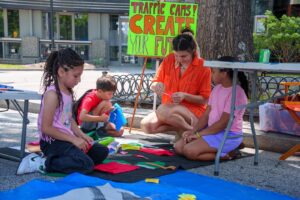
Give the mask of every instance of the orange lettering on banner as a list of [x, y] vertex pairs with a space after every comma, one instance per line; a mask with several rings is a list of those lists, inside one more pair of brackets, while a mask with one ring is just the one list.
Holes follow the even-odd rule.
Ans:
[[[188, 17], [175, 17], [175, 22], [173, 16], [169, 16], [166, 20], [165, 16], [157, 15], [158, 16], [147, 15], [143, 16], [139, 14], [132, 16], [129, 21], [129, 26], [131, 31], [136, 34], [140, 34], [163, 35], [170, 35], [174, 36], [176, 32], [180, 32], [180, 31], [185, 23], [185, 26], [190, 27], [194, 22], [194, 18]], [[142, 20], [144, 20], [144, 26], [138, 25], [137, 22]], [[177, 29], [175, 32], [175, 26], [177, 23]], [[165, 25], [163, 27], [162, 25], [165, 21]]]
[[152, 34], [154, 35], [155, 33], [153, 28], [155, 23], [155, 17], [151, 15], [145, 15], [144, 18], [144, 34]]
[[148, 3], [146, 3], [143, 10], [143, 13], [148, 14], [152, 12], [148, 9]]
[[[182, 28], [182, 26], [185, 20], [183, 17], [177, 17], [176, 16], [175, 21], [178, 25], [178, 30], [177, 30], [178, 32], [179, 34]], [[186, 27], [188, 27], [187, 24]]]
[[139, 13], [143, 13], [143, 7], [144, 3], [142, 2], [140, 2], [139, 5]]
[[191, 7], [192, 6], [188, 5], [187, 4], [185, 12], [185, 16], [190, 16], [191, 12], [191, 10], [190, 12]]
[[133, 13], [146, 14], [154, 15], [155, 14], [164, 15], [164, 13], [165, 3], [159, 3], [161, 2], [154, 3], [150, 2], [132, 2], [131, 5], [133, 8]]
[[138, 2], [133, 2], [130, 4], [134, 7], [133, 8], [134, 13], [136, 13], [137, 8], [138, 4]]
[[189, 25], [194, 23], [194, 18], [188, 17], [186, 19], [185, 25], [186, 27], [190, 27], [191, 26]]
[[163, 15], [164, 15], [164, 10], [165, 4], [159, 4], [159, 7], [158, 14]]
[[170, 14], [174, 16], [188, 16], [191, 14], [191, 10], [190, 12], [191, 6], [189, 5], [181, 5], [171, 4], [170, 9]]
[[177, 16], [181, 16], [181, 7], [179, 6], [176, 7], [175, 15]]
[[139, 34], [140, 34], [144, 31], [140, 28], [142, 27], [137, 26], [136, 23], [138, 21], [142, 19], [142, 15], [137, 14], [137, 15], [132, 16], [129, 21], [130, 30], [134, 33]]
[[173, 10], [176, 5], [175, 4], [171, 4], [170, 9], [170, 14], [174, 16], [175, 14], [174, 10]]
[[168, 35], [169, 30], [171, 35], [175, 35], [174, 26], [174, 20], [173, 16], [169, 16], [167, 20], [166, 26], [165, 28], [164, 35]]
[[164, 31], [161, 27], [161, 22], [164, 22], [165, 21], [165, 17], [163, 16], [157, 16], [156, 19], [156, 35], [163, 35]]

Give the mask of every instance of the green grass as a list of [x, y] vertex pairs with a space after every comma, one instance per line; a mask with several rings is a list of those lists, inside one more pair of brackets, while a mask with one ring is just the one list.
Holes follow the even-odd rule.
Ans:
[[23, 65], [9, 64], [0, 64], [0, 69], [24, 69], [27, 68]]

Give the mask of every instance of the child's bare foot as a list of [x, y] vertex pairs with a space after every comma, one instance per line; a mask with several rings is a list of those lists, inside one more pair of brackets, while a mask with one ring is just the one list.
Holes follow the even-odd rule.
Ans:
[[239, 148], [237, 148], [231, 151], [223, 157], [220, 158], [223, 160], [232, 160], [238, 158], [242, 156], [240, 150], [239, 152]]
[[123, 127], [119, 130], [121, 131], [117, 131], [116, 129], [107, 129], [107, 133], [114, 137], [121, 137], [122, 136], [124, 132], [124, 128]]
[[123, 135], [124, 131], [124, 128], [122, 127], [119, 132], [119, 137]]

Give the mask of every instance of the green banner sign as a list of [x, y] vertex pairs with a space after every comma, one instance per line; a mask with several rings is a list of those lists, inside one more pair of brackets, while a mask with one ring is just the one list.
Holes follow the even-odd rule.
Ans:
[[183, 28], [188, 27], [196, 33], [198, 10], [198, 5], [196, 4], [179, 3], [171, 2], [145, 1], [139, 0], [131, 0], [130, 3], [129, 22], [128, 41], [128, 47], [127, 54], [146, 57], [164, 57], [172, 51], [172, 39], [180, 33]]

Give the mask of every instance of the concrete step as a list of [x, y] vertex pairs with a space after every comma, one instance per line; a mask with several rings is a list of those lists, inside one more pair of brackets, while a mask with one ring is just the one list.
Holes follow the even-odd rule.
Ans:
[[[285, 152], [295, 145], [300, 143], [300, 137], [298, 136], [290, 135], [281, 133], [271, 132], [266, 132], [259, 130], [259, 125], [256, 121], [255, 127], [259, 149], [269, 151], [282, 153]], [[244, 142], [246, 147], [254, 148], [253, 141], [253, 137], [251, 131], [250, 124], [248, 121], [244, 121], [244, 130], [243, 128], [244, 136]], [[140, 128], [140, 121], [148, 114], [152, 112], [152, 109], [147, 109], [137, 108], [136, 111], [132, 127], [136, 128]], [[40, 105], [38, 101], [34, 101], [29, 103], [29, 112], [34, 113], [39, 113]], [[127, 119], [129, 125], [132, 120], [132, 116], [134, 109], [130, 108], [124, 107], [123, 110], [125, 116]], [[0, 101], [0, 108], [6, 105], [4, 101]], [[21, 107], [23, 107], [23, 101], [18, 101]], [[11, 103], [10, 108], [15, 110], [15, 108]]]

